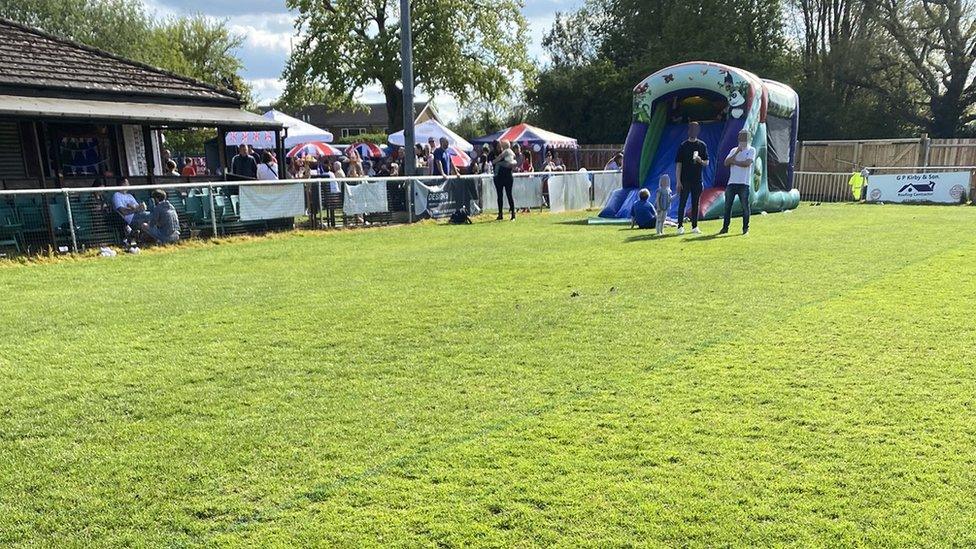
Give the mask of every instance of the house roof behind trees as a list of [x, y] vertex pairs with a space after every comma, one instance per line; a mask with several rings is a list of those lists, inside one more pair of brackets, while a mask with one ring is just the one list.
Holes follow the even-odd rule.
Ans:
[[202, 103], [241, 106], [241, 99], [234, 92], [120, 57], [98, 49], [65, 39], [4, 19], [0, 19], [0, 92], [27, 95], [26, 90], [32, 95], [62, 95], [102, 99], [123, 96], [129, 101], [138, 100], [140, 96], [153, 99], [165, 98]]
[[[310, 105], [299, 110], [294, 116], [304, 119], [308, 122], [324, 128], [359, 127], [377, 127], [386, 128], [388, 124], [387, 112], [385, 103], [370, 103], [352, 109], [330, 110], [323, 105]], [[419, 123], [432, 118], [441, 121], [431, 102], [422, 103], [418, 102], [414, 104], [415, 117]]]

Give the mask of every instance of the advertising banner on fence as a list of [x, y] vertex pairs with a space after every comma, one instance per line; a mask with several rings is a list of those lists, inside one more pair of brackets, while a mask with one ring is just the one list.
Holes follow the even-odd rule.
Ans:
[[970, 172], [965, 171], [958, 172], [870, 175], [868, 181], [867, 201], [874, 202], [959, 204], [964, 194], [968, 193], [970, 184]]
[[439, 185], [431, 186], [415, 181], [413, 187], [415, 216], [422, 218], [439, 218], [448, 217], [462, 206], [467, 208], [469, 215], [475, 215], [479, 213], [477, 205], [478, 195], [478, 188], [477, 181], [469, 179], [450, 179]]
[[294, 217], [304, 215], [305, 211], [305, 199], [304, 184], [297, 184], [240, 186], [240, 220], [245, 221], [261, 220]]
[[582, 210], [590, 207], [590, 182], [586, 173], [576, 172], [571, 172], [548, 178], [548, 187], [550, 203], [550, 210], [555, 213], [576, 210]]
[[389, 211], [387, 181], [374, 181], [355, 184], [346, 184], [343, 208], [344, 215], [356, 215], [385, 212]]

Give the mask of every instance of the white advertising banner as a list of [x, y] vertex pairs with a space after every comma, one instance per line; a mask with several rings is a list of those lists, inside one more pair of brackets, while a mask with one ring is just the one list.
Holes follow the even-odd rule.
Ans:
[[343, 208], [343, 213], [347, 215], [358, 215], [370, 213], [387, 212], [389, 208], [388, 204], [387, 181], [378, 181], [376, 182], [365, 182], [357, 184], [346, 184]]
[[590, 207], [590, 198], [589, 193], [590, 183], [587, 174], [575, 172], [551, 176], [548, 180], [548, 185], [551, 211], [555, 213], [576, 210], [582, 210]]
[[598, 208], [602, 208], [611, 194], [622, 187], [622, 173], [604, 173], [593, 175], [594, 196], [592, 205]]
[[872, 202], [915, 203], [931, 203], [958, 204], [963, 194], [968, 192], [970, 185], [970, 172], [965, 171], [958, 172], [870, 175], [868, 179], [867, 200]]
[[240, 220], [246, 221], [304, 216], [305, 210], [305, 197], [304, 184], [297, 184], [240, 186]]
[[147, 169], [146, 156], [143, 136], [141, 127], [137, 125], [122, 125], [122, 129], [125, 151], [127, 162], [127, 175], [132, 176], [143, 176], [147, 175]]
[[[537, 208], [542, 206], [542, 177], [534, 176], [532, 177], [515, 177], [513, 187], [513, 197], [516, 208]], [[481, 196], [483, 209], [497, 211], [497, 192], [491, 177], [484, 177], [481, 181]], [[504, 197], [503, 209], [508, 209], [507, 197]]]

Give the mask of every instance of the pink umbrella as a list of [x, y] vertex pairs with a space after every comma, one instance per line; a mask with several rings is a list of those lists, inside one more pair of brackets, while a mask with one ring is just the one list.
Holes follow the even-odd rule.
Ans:
[[354, 149], [359, 153], [360, 157], [365, 158], [381, 158], [385, 156], [384, 151], [378, 145], [371, 143], [357, 143], [348, 146], [345, 150], [346, 155], [348, 156], [349, 152]]
[[310, 142], [294, 146], [287, 152], [286, 156], [290, 158], [295, 157], [316, 156], [314, 157], [329, 156], [342, 156], [343, 152], [339, 149], [329, 144], [321, 142]]

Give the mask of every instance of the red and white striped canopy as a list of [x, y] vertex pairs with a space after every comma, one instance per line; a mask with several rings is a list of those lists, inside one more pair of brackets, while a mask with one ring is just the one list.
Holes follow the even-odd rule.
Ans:
[[324, 156], [343, 156], [343, 151], [329, 144], [320, 142], [310, 142], [297, 145], [289, 150], [286, 155], [288, 158], [311, 156], [319, 157]]
[[523, 123], [470, 141], [474, 143], [481, 144], [497, 141], [506, 140], [512, 143], [519, 143], [523, 145], [530, 145], [551, 146], [557, 148], [578, 148], [577, 139], [558, 134]]

